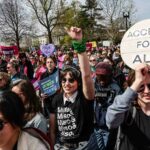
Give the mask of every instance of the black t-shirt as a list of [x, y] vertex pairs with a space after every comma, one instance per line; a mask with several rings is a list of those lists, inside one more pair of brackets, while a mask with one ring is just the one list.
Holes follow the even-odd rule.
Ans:
[[63, 143], [74, 143], [82, 141], [87, 141], [93, 131], [93, 112], [94, 114], [93, 105], [93, 101], [89, 101], [85, 99], [83, 95], [78, 93], [78, 94], [74, 103], [71, 103], [67, 106], [64, 105], [63, 98], [63, 93], [60, 94], [54, 97], [52, 104], [52, 106], [53, 110], [51, 112], [55, 113], [56, 115], [57, 133], [59, 141]]
[[132, 125], [123, 124], [121, 127], [122, 127], [123, 139], [120, 145], [120, 150], [150, 150], [150, 116], [145, 115], [141, 109], [137, 109], [136, 115], [134, 120], [132, 124]]

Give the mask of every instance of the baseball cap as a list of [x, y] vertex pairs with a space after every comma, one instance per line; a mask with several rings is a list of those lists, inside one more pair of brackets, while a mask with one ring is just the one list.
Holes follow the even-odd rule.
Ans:
[[112, 73], [112, 66], [106, 62], [99, 62], [96, 66], [96, 74], [99, 75], [111, 75]]

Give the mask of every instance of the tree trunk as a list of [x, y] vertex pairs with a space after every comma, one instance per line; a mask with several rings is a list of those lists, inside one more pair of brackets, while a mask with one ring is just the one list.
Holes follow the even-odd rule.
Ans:
[[20, 41], [18, 33], [16, 33], [16, 44], [18, 48], [19, 53], [20, 51]]
[[51, 35], [52, 37], [50, 29], [47, 29], [48, 33], [48, 41], [49, 43], [53, 43], [52, 39]]

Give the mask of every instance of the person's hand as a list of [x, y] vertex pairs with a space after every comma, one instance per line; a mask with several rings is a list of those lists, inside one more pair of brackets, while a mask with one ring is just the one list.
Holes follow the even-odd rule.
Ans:
[[49, 96], [47, 94], [41, 93], [40, 95], [42, 100], [44, 100]]
[[149, 69], [150, 71], [150, 66], [144, 63], [141, 63], [137, 65], [135, 69], [135, 80], [132, 85], [131, 88], [136, 91], [138, 91], [139, 87], [145, 83], [150, 83], [150, 74]]
[[82, 36], [83, 37], [81, 28], [73, 27], [69, 28], [71, 29], [65, 28], [65, 29], [70, 37], [75, 40], [80, 41], [82, 40]]
[[149, 79], [150, 75], [149, 70], [150, 70], [150, 66], [144, 63], [141, 63], [137, 65], [135, 69], [135, 81], [141, 83], [142, 84]]

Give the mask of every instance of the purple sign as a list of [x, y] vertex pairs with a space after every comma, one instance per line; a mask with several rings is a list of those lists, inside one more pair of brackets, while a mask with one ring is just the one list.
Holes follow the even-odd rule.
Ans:
[[55, 46], [52, 44], [44, 44], [40, 46], [40, 47], [42, 54], [43, 54], [48, 57], [53, 54], [55, 50]]

